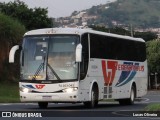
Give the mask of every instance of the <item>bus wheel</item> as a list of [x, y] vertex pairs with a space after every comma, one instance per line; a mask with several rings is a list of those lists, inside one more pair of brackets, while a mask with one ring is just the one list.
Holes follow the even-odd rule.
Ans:
[[90, 108], [95, 108], [93, 107], [97, 106], [98, 102], [98, 88], [94, 87], [93, 86], [91, 93], [91, 101], [84, 102], [85, 107]]
[[129, 106], [130, 105], [134, 104], [135, 96], [136, 98], [136, 90], [134, 86], [132, 86], [130, 94], [130, 98], [126, 100], [126, 102]]
[[134, 102], [136, 95], [136, 90], [134, 86], [132, 86], [130, 94], [130, 98], [126, 99], [120, 99], [118, 100], [120, 105], [130, 105], [134, 104]]
[[48, 107], [48, 102], [38, 102], [39, 107], [40, 109], [44, 109]]

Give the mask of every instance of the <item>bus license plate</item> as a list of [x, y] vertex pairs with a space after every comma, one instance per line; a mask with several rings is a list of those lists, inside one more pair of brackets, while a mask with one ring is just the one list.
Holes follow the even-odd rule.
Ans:
[[42, 99], [45, 100], [51, 100], [52, 98], [52, 96], [42, 96]]

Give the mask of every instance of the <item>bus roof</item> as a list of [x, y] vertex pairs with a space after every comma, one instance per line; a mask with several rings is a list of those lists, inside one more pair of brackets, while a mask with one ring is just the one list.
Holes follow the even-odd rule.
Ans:
[[91, 29], [83, 28], [85, 29], [77, 28], [44, 28], [46, 29], [42, 29], [32, 30], [25, 33], [24, 36], [29, 35], [38, 35], [53, 34], [70, 34], [81, 35], [85, 33], [90, 33], [102, 35], [113, 37], [118, 38], [137, 41], [144, 42], [146, 42], [141, 38], [136, 38], [128, 36], [113, 34], [114, 33], [109, 33], [97, 31]]

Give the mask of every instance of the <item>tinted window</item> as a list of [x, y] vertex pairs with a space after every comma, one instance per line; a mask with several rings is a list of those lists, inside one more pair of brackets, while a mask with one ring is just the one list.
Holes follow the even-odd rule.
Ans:
[[82, 61], [80, 65], [80, 74], [81, 72], [80, 77], [81, 80], [85, 78], [88, 70], [89, 55], [88, 39], [88, 34], [83, 34], [81, 39], [82, 49], [82, 54], [83, 58], [82, 56]]
[[135, 61], [145, 61], [146, 59], [146, 51], [145, 44], [144, 42], [140, 42], [136, 41], [128, 40], [117, 38], [106, 36], [98, 35], [94, 34], [90, 34], [90, 42], [91, 54], [91, 58], [95, 58], [110, 59], [120, 60]]

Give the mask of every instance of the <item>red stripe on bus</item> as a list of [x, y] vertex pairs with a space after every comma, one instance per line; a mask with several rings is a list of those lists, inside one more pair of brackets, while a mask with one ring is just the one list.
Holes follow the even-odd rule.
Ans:
[[108, 86], [109, 82], [109, 78], [108, 78], [107, 74], [106, 61], [104, 60], [102, 60], [102, 68], [104, 80], [106, 86]]

